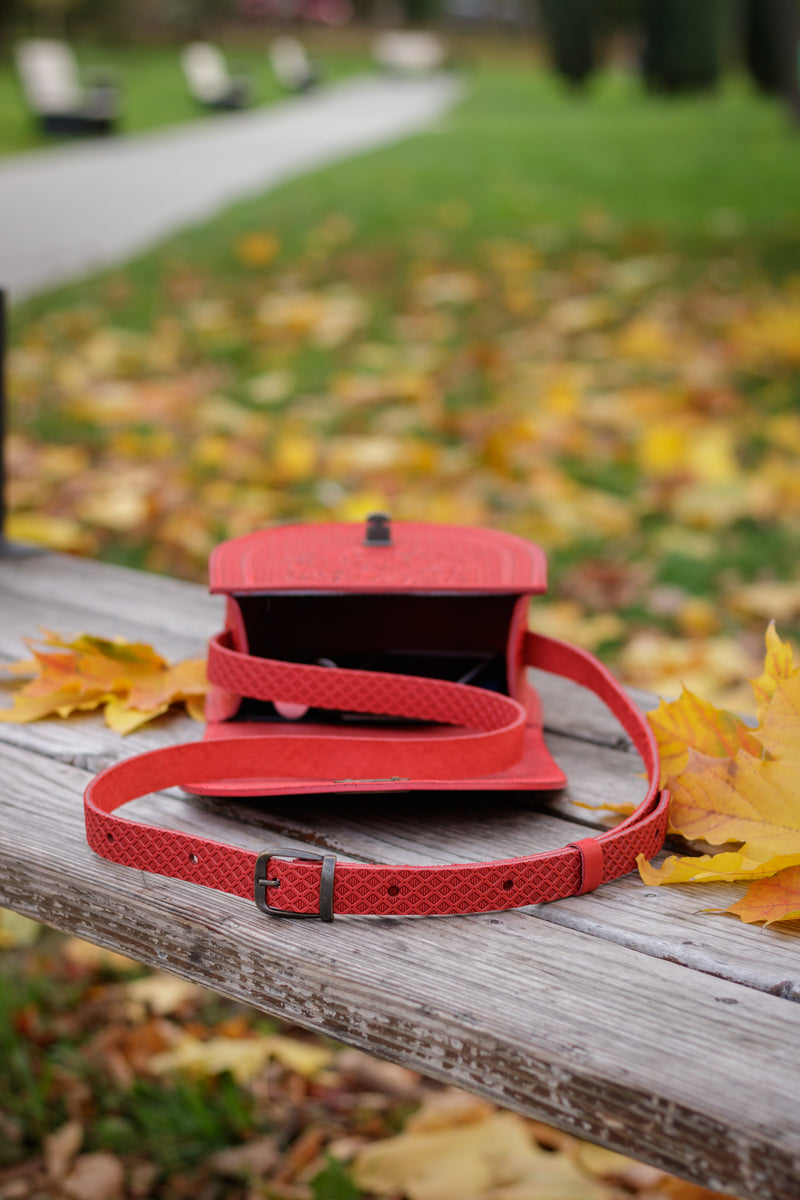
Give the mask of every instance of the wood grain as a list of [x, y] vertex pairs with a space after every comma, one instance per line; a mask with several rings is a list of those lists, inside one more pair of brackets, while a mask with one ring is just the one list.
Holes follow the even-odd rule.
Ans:
[[[586, 896], [502, 914], [456, 918], [339, 918], [332, 926], [264, 918], [249, 901], [110, 864], [89, 852], [83, 835], [81, 793], [94, 769], [141, 749], [198, 736], [201, 727], [185, 718], [164, 720], [121, 741], [95, 716], [0, 728], [4, 783], [0, 797], [0, 903], [364, 1049], [488, 1096], [493, 1100], [716, 1189], [760, 1200], [797, 1200], [800, 1171], [800, 1078], [796, 1068], [800, 1021], [797, 932], [755, 929], [697, 910], [727, 905], [736, 886], [648, 888], [633, 874]], [[495, 796], [490, 810], [473, 796], [317, 797], [241, 802], [202, 800], [175, 793], [135, 801], [130, 814], [256, 848], [275, 841], [329, 847], [345, 858], [394, 862], [466, 861], [554, 847], [602, 824], [603, 814], [569, 804], [569, 795], [593, 805], [608, 797], [635, 799], [644, 789], [640, 763], [617, 724], [583, 692], [557, 680], [542, 680], [550, 746], [572, 781], [566, 797]], [[18, 658], [21, 638], [43, 623], [57, 629], [141, 637], [172, 657], [198, 652], [220, 621], [220, 603], [193, 585], [57, 556], [0, 564], [0, 656]]]

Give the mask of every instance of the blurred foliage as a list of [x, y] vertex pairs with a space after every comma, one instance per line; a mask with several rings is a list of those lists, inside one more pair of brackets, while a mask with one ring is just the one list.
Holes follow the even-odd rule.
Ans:
[[553, 597], [537, 604], [536, 623], [599, 650], [628, 681], [671, 695], [683, 680], [711, 699], [749, 703], [741, 681], [758, 667], [764, 623], [775, 616], [785, 637], [800, 629], [796, 552], [800, 523], [796, 468], [800, 391], [800, 233], [793, 201], [800, 183], [800, 165], [776, 108], [735, 83], [711, 100], [643, 98], [635, 81], [608, 74], [587, 103], [577, 103], [520, 54], [472, 72], [472, 93], [462, 108], [428, 134], [251, 199], [103, 278], [33, 300], [13, 315], [11, 468], [12, 536], [202, 580], [213, 544], [278, 519], [359, 519], [371, 507], [405, 518], [495, 525], [542, 542], [551, 560]]

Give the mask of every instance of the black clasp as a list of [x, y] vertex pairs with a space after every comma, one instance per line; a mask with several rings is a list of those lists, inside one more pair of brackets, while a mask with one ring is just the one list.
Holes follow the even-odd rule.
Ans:
[[366, 519], [366, 528], [364, 544], [367, 546], [384, 547], [392, 546], [390, 517], [387, 513], [376, 512], [368, 515]]
[[[317, 918], [325, 922], [331, 922], [333, 918], [333, 893], [336, 856], [332, 854], [319, 854], [284, 848], [279, 848], [264, 851], [259, 855], [256, 862], [254, 884], [254, 896], [256, 904], [261, 911], [274, 917], [293, 918]], [[302, 913], [279, 909], [270, 906], [267, 900], [267, 888], [280, 886], [280, 881], [268, 878], [269, 860], [274, 857], [278, 857], [303, 861], [318, 861], [322, 863], [319, 893], [319, 912]]]

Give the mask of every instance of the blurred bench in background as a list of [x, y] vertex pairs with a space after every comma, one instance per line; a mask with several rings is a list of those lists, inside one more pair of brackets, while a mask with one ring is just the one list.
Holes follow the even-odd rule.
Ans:
[[119, 106], [118, 88], [110, 78], [99, 75], [85, 87], [81, 82], [73, 50], [65, 43], [56, 39], [35, 38], [18, 41], [14, 51], [15, 65], [26, 102], [45, 133], [62, 135], [105, 134], [112, 132], [117, 122]]
[[373, 60], [380, 69], [388, 73], [399, 75], [417, 75], [430, 73], [441, 69], [447, 65], [449, 56], [447, 47], [443, 40], [436, 34], [424, 31], [390, 31], [381, 33], [373, 42], [372, 51]]
[[321, 74], [318, 65], [312, 62], [304, 45], [295, 37], [287, 35], [273, 39], [269, 48], [270, 65], [275, 79], [284, 90], [290, 92], [302, 92], [310, 90], [320, 82]]
[[231, 75], [224, 53], [216, 46], [208, 42], [197, 41], [187, 45], [181, 53], [181, 63], [185, 81], [190, 94], [197, 103], [206, 108], [221, 110], [233, 110], [245, 107], [251, 100], [252, 91], [249, 81], [243, 76]]

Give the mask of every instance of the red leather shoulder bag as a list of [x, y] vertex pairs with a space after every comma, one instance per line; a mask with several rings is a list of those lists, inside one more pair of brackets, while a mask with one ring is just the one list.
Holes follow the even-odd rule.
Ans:
[[[93, 779], [84, 796], [88, 844], [114, 862], [253, 898], [261, 910], [274, 916], [308, 916], [330, 921], [334, 914], [431, 915], [498, 911], [584, 893], [633, 869], [638, 853], [650, 858], [663, 846], [669, 799], [659, 788], [658, 750], [647, 721], [609, 672], [586, 651], [527, 629], [529, 597], [546, 589], [546, 560], [540, 547], [512, 535], [482, 529], [390, 521], [374, 513], [365, 524], [283, 525], [221, 544], [210, 561], [210, 590], [227, 596], [226, 627], [209, 644], [207, 722], [203, 740], [155, 750], [113, 765]], [[422, 866], [337, 861], [334, 854], [269, 848], [258, 855], [235, 846], [122, 818], [114, 810], [137, 797], [178, 784], [196, 795], [241, 796], [364, 791], [375, 793], [429, 789], [500, 791], [555, 789], [567, 782], [543, 742], [541, 702], [527, 679], [529, 666], [569, 678], [599, 695], [630, 735], [647, 768], [649, 787], [637, 810], [613, 829], [552, 851], [492, 862]]]

